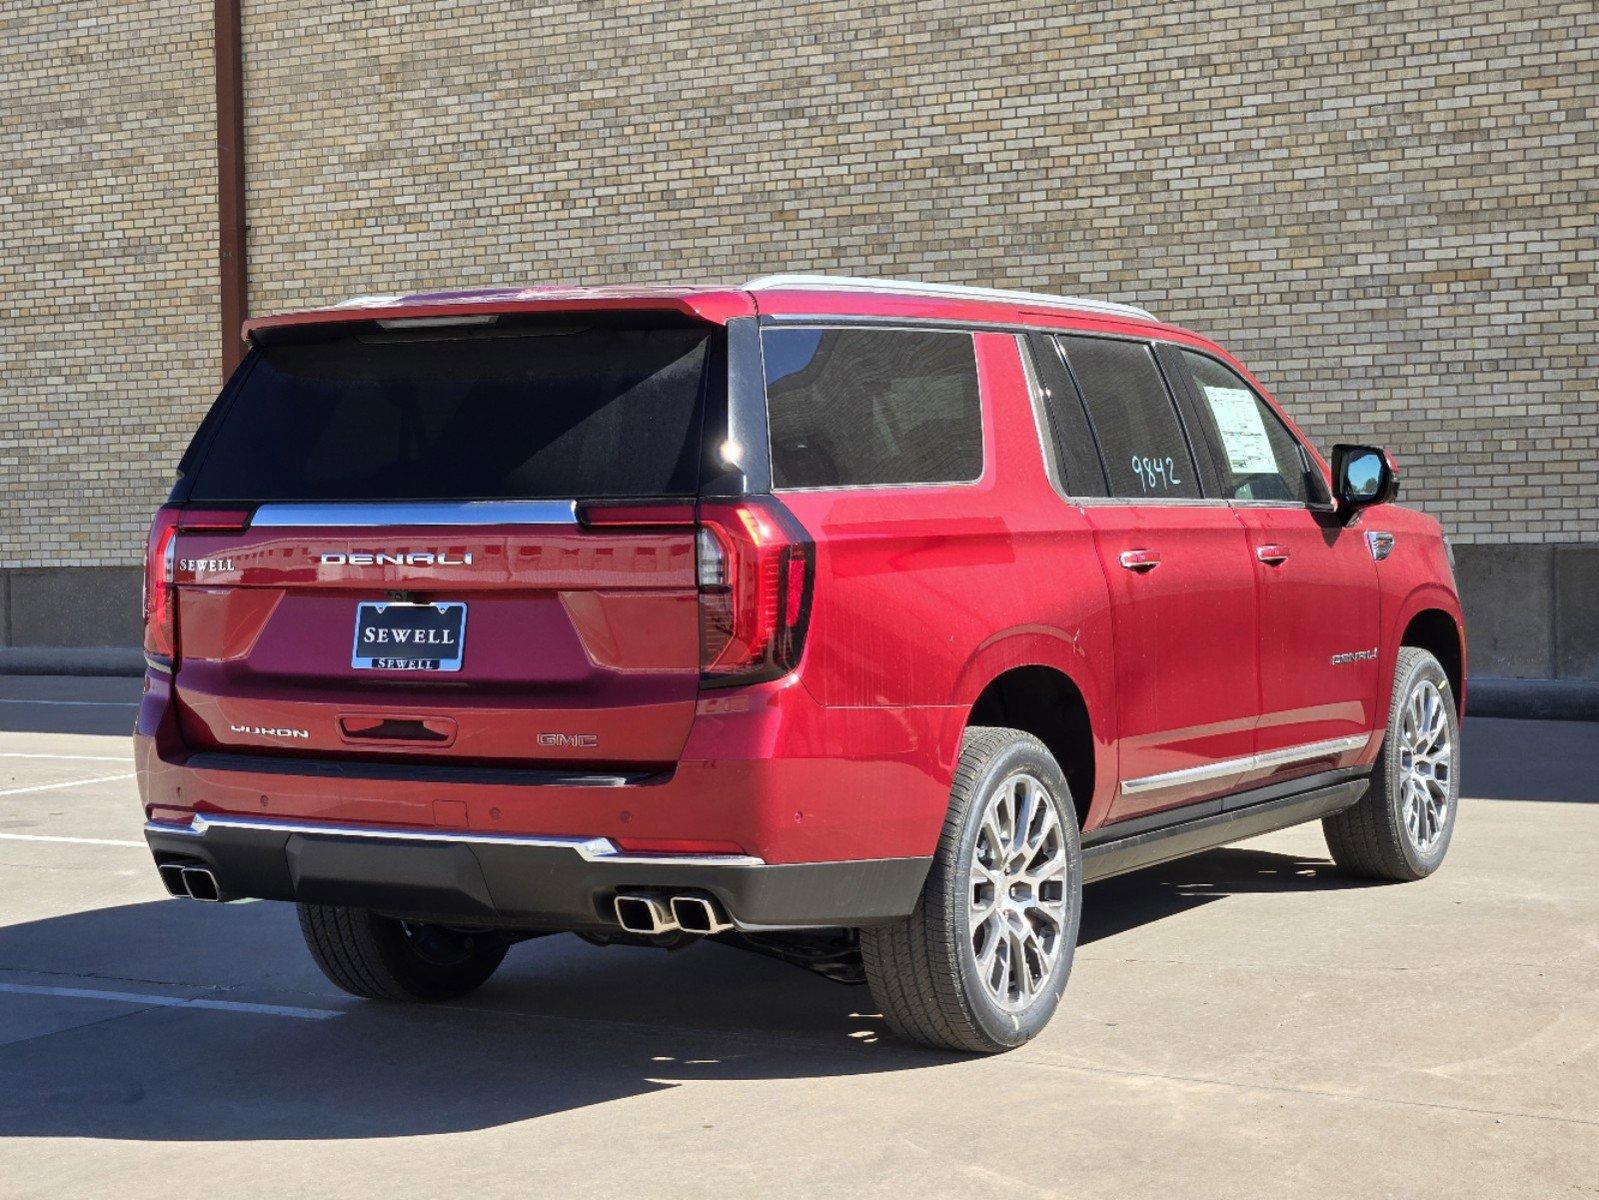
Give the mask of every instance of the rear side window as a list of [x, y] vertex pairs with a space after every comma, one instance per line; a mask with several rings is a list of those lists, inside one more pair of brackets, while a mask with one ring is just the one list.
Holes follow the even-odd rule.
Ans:
[[1069, 366], [1087, 411], [1113, 496], [1133, 498], [1198, 498], [1201, 491], [1187, 438], [1150, 346], [1141, 342], [1064, 335], [1056, 339]]
[[973, 336], [965, 332], [856, 329], [773, 328], [762, 331], [774, 486], [782, 488], [838, 487], [975, 481], [982, 475], [982, 425]]
[[692, 496], [698, 487], [702, 422], [717, 331], [706, 327], [622, 328], [561, 326], [466, 333], [375, 332], [266, 346], [256, 351], [199, 464], [190, 496], [199, 500], [277, 501], [579, 498]]
[[1201, 419], [1213, 422], [1218, 474], [1224, 495], [1231, 500], [1313, 503], [1327, 500], [1319, 472], [1313, 469], [1310, 460], [1274, 410], [1238, 374], [1218, 360], [1184, 349], [1180, 354], [1191, 375], [1200, 404]]

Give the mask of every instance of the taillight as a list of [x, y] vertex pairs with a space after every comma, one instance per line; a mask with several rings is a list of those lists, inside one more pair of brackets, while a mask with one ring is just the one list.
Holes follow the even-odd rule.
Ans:
[[143, 587], [144, 649], [147, 657], [169, 666], [177, 656], [177, 627], [175, 582], [175, 556], [179, 509], [164, 506], [157, 511], [149, 535]]
[[815, 546], [797, 520], [773, 497], [755, 497], [729, 502], [701, 502], [696, 539], [696, 556], [699, 597], [702, 682], [709, 686], [746, 684], [779, 677], [796, 668], [802, 652], [814, 582]]

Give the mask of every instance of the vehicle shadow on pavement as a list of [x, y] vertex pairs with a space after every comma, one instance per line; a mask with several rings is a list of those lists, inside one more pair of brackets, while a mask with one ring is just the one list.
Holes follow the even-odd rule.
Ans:
[[1343, 875], [1330, 860], [1242, 847], [1226, 847], [1089, 885], [1084, 889], [1084, 907], [1079, 943], [1084, 945], [1242, 893], [1342, 890], [1386, 885]]
[[[932, 1068], [960, 1059], [907, 1047], [889, 1037], [866, 988], [839, 985], [782, 964], [709, 943], [678, 951], [594, 947], [568, 936], [540, 939], [515, 948], [499, 974], [470, 999], [447, 1006], [397, 1006], [354, 1001], [326, 985], [308, 959], [290, 905], [262, 903], [220, 906], [170, 900], [94, 910], [0, 928], [0, 981], [292, 1006], [335, 1015], [320, 1019], [0, 993], [0, 1137], [80, 1137], [192, 1141], [392, 1137], [482, 1129], [704, 1080], [804, 1078]], [[1251, 849], [1228, 849], [1091, 886], [1086, 894], [1083, 940], [1088, 943], [1245, 891], [1356, 886], [1321, 861]]]
[[482, 1129], [666, 1089], [691, 1080], [823, 1077], [926, 1068], [955, 1060], [890, 1041], [865, 988], [841, 986], [793, 967], [709, 943], [678, 951], [593, 946], [563, 935], [516, 946], [499, 974], [471, 998], [446, 1006], [400, 1006], [356, 1001], [327, 985], [309, 962], [290, 906], [279, 904], [206, 905], [173, 900], [99, 909], [0, 929], [0, 982], [333, 1010], [325, 1020], [0, 992], [0, 1137], [79, 1137], [179, 1141], [379, 1138]]

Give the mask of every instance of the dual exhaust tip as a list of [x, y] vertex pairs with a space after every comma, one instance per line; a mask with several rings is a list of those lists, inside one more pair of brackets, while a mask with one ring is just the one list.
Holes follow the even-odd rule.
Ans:
[[168, 892], [175, 897], [187, 897], [197, 900], [219, 903], [224, 898], [214, 874], [208, 868], [169, 863], [158, 866], [159, 874]]
[[713, 899], [704, 896], [690, 895], [667, 896], [643, 892], [622, 892], [615, 897], [614, 907], [616, 919], [623, 929], [631, 933], [652, 936], [677, 932], [708, 936], [729, 931], [735, 928]]

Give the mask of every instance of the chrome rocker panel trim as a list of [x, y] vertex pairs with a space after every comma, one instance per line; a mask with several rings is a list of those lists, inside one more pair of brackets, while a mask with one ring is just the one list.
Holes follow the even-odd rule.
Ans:
[[1278, 767], [1362, 749], [1369, 744], [1372, 734], [1360, 734], [1248, 755], [1193, 767], [1123, 781], [1120, 790], [1123, 795], [1139, 794], [1192, 784], [1260, 769]]

